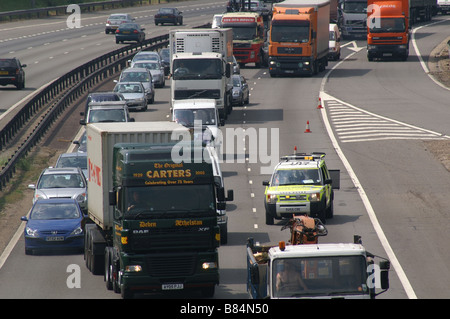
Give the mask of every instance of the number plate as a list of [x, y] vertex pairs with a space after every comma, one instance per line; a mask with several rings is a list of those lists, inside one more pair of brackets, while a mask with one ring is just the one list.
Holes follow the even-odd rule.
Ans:
[[286, 208], [286, 211], [289, 212], [301, 212], [302, 208], [298, 207], [299, 208]]
[[383, 56], [391, 56], [394, 54], [390, 53], [383, 53]]
[[51, 237], [46, 237], [46, 241], [64, 241], [64, 237], [62, 236], [49, 236]]
[[8, 75], [8, 71], [0, 71], [0, 75]]
[[162, 290], [179, 290], [184, 289], [184, 285], [181, 283], [171, 283], [167, 284], [163, 284], [162, 286]]

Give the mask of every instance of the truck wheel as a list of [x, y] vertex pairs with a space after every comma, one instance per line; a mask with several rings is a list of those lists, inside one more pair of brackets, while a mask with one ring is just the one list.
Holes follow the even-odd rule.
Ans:
[[105, 251], [105, 264], [104, 279], [106, 286], [107, 290], [111, 290], [113, 289], [113, 285], [112, 278], [113, 280], [112, 271], [112, 251], [111, 247], [107, 247]]

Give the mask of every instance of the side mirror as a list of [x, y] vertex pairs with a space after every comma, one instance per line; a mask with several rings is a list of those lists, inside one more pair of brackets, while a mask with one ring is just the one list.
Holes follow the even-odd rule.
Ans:
[[226, 201], [233, 201], [234, 199], [234, 191], [232, 190], [228, 190], [227, 193]]
[[269, 181], [263, 181], [262, 184], [264, 186], [269, 186], [269, 184], [270, 186]]
[[86, 121], [84, 119], [80, 119], [80, 123], [79, 121], [80, 125], [86, 125]]
[[228, 79], [231, 76], [232, 72], [232, 65], [231, 63], [227, 63], [226, 66], [226, 70], [225, 74]]
[[129, 122], [135, 122], [135, 118], [131, 118], [130, 117]]

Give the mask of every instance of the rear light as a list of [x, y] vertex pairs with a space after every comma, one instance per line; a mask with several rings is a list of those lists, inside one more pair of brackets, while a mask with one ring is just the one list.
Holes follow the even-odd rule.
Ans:
[[138, 30], [134, 30], [133, 33], [138, 33]]
[[120, 33], [119, 29], [116, 29], [115, 33]]
[[16, 69], [16, 74], [18, 75], [20, 71], [19, 69]]
[[112, 23], [108, 20], [107, 19], [107, 24], [111, 24]]

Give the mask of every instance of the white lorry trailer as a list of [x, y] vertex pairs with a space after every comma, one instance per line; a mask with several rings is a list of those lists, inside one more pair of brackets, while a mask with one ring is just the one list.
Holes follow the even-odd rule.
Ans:
[[201, 98], [211, 98], [216, 100], [216, 105], [219, 111], [220, 118], [226, 119], [232, 108], [232, 85], [231, 74], [233, 59], [233, 38], [232, 29], [226, 28], [219, 28], [215, 29], [193, 29], [171, 30], [169, 33], [169, 41], [171, 61], [171, 106], [174, 100]]

